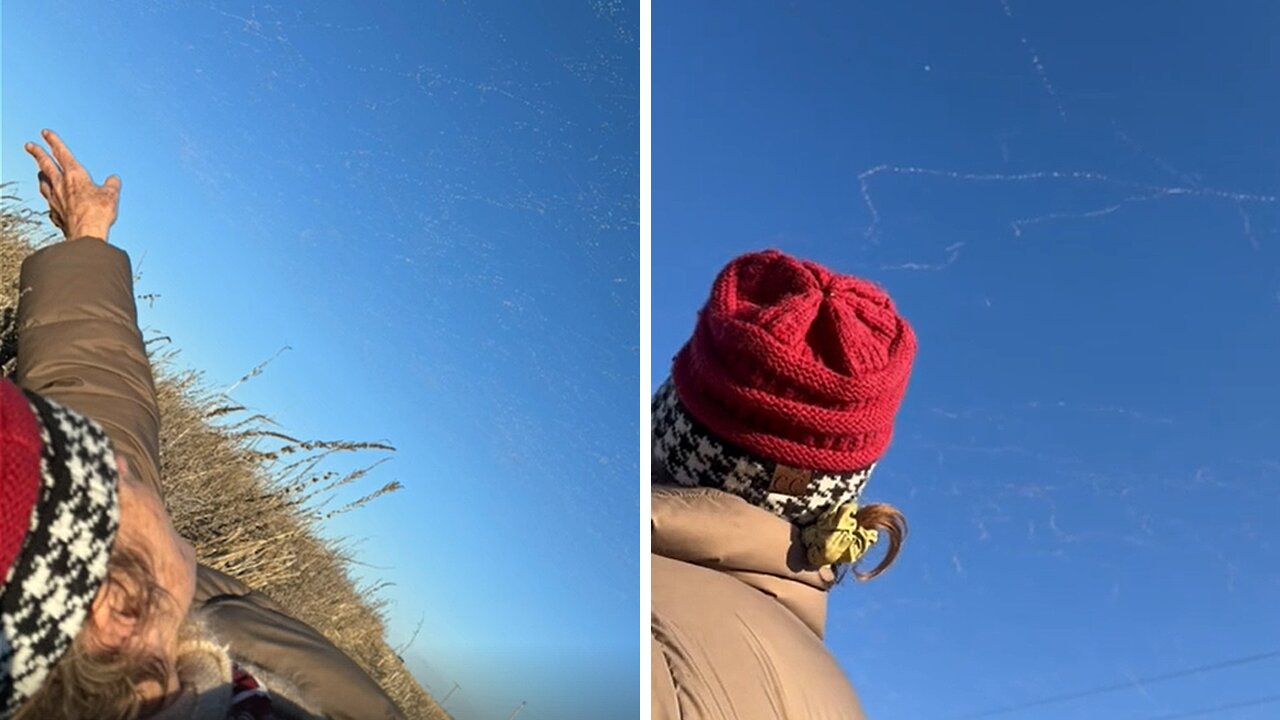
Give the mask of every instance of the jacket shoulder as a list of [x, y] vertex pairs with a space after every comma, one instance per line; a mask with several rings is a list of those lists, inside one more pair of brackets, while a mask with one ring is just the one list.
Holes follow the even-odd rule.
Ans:
[[676, 708], [662, 717], [689, 720], [764, 720], [782, 717], [827, 718], [834, 720], [866, 720], [850, 682], [820, 638], [778, 601], [728, 574], [693, 564], [656, 555], [652, 559], [652, 609], [651, 632], [654, 653], [663, 656], [661, 665], [655, 661], [651, 692], [654, 708]]
[[217, 638], [227, 645], [233, 658], [238, 662], [255, 667], [268, 676], [280, 679], [290, 691], [280, 695], [300, 708], [313, 711], [330, 720], [405, 720], [405, 716], [377, 683], [352, 659], [311, 626], [277, 609], [277, 605], [259, 591], [242, 595], [233, 593], [209, 596], [200, 608], [202, 619]]

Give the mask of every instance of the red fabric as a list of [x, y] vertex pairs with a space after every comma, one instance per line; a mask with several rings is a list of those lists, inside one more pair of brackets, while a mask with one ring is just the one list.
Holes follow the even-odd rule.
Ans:
[[714, 283], [709, 300], [701, 312], [693, 336], [676, 357], [671, 375], [683, 406], [715, 435], [748, 451], [794, 467], [828, 471], [857, 471], [874, 463], [888, 447], [895, 416], [907, 385], [916, 348], [915, 334], [884, 291], [869, 281], [834, 273], [823, 266], [772, 250], [740, 256], [725, 267]]
[[271, 700], [268, 692], [250, 673], [238, 666], [233, 666], [233, 701], [228, 720], [274, 720], [277, 716], [273, 713]]
[[32, 513], [39, 494], [42, 446], [37, 420], [26, 397], [17, 387], [7, 380], [0, 380], [0, 582], [5, 577], [18, 556], [30, 523]]

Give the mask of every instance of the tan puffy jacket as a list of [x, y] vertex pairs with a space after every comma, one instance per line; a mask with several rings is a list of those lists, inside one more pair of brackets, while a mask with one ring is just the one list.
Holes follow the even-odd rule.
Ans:
[[[54, 244], [33, 254], [22, 264], [18, 321], [17, 383], [98, 421], [108, 433], [117, 452], [125, 456], [133, 473], [159, 490], [159, 418], [152, 371], [137, 323], [132, 271], [126, 253], [98, 239], [86, 238]], [[308, 706], [330, 720], [401, 720], [405, 718], [375, 682], [357, 664], [310, 626], [290, 616], [281, 606], [230, 577], [200, 565], [194, 607], [204, 609], [211, 629], [230, 646], [233, 657], [287, 682], [300, 697], [289, 698], [273, 691], [277, 713], [285, 720], [310, 720], [315, 716], [300, 709]]]
[[655, 486], [652, 492], [652, 717], [656, 720], [865, 720], [855, 692], [821, 639], [826, 617], [827, 592], [834, 580], [832, 568], [806, 569], [796, 526], [729, 493], [713, 489]]

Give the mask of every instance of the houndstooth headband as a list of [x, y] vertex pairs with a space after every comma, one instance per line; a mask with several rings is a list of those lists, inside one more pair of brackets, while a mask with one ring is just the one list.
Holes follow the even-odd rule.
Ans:
[[718, 440], [682, 406], [673, 383], [669, 380], [660, 387], [652, 401], [652, 442], [655, 461], [660, 462], [672, 481], [682, 486], [718, 488], [737, 495], [797, 525], [809, 525], [825, 512], [844, 503], [856, 501], [875, 466], [848, 472], [828, 472], [799, 469], [756, 456]]
[[[25, 393], [39, 438], [38, 479], [34, 456], [28, 466], [20, 456], [35, 447], [20, 436], [6, 434], [4, 487], [2, 503], [10, 501], [24, 481], [30, 481], [34, 499], [25, 528], [12, 514], [1, 531], [9, 540], [20, 539], [21, 548], [8, 567], [0, 591], [0, 719], [9, 717], [42, 688], [52, 668], [66, 653], [84, 625], [92, 603], [107, 574], [108, 558], [118, 528], [117, 467], [109, 440], [99, 425], [59, 404], [32, 393]], [[21, 398], [15, 386], [4, 383], [6, 433], [15, 425], [28, 426], [30, 419], [15, 417]]]

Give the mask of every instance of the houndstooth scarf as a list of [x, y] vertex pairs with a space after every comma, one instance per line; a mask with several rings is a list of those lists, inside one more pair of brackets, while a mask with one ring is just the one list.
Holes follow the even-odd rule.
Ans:
[[[39, 495], [31, 514], [19, 555], [0, 585], [0, 718], [9, 717], [42, 687], [51, 669], [67, 651], [84, 624], [92, 602], [106, 575], [110, 550], [118, 527], [117, 470], [110, 442], [100, 426], [76, 412], [29, 391], [24, 395], [37, 422], [41, 445]], [[3, 392], [18, 392], [9, 385]]]
[[674, 386], [668, 379], [652, 398], [652, 449], [656, 467], [661, 467], [672, 482], [684, 486], [717, 488], [739, 496], [797, 525], [810, 525], [827, 511], [858, 498], [874, 467], [848, 472], [815, 472], [794, 468], [754, 455], [721, 441], [687, 412], [680, 401]]

